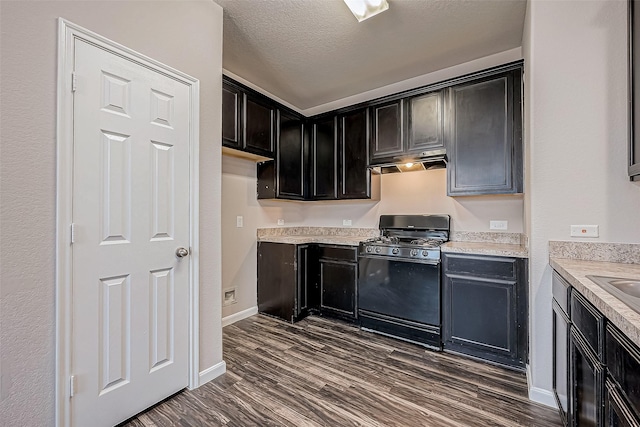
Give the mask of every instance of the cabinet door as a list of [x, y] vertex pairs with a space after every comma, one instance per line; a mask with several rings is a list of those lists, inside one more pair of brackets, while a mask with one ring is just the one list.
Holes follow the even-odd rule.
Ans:
[[407, 148], [407, 152], [416, 154], [426, 151], [444, 147], [444, 124], [443, 120], [444, 100], [444, 90], [443, 90], [405, 99], [406, 110]]
[[369, 116], [367, 108], [343, 114], [339, 118], [340, 139], [339, 186], [339, 199], [359, 199], [371, 197], [371, 173], [368, 167], [369, 125]]
[[559, 409], [564, 426], [571, 426], [569, 403], [571, 403], [569, 381], [569, 330], [570, 324], [569, 320], [558, 303], [553, 298], [553, 354], [552, 352], [553, 360], [553, 378], [553, 387], [554, 393]]
[[403, 129], [403, 104], [402, 100], [396, 100], [387, 103], [371, 107], [372, 114], [373, 130], [371, 141], [371, 164], [377, 164], [376, 160], [389, 161], [397, 160], [402, 157], [405, 151]]
[[277, 198], [303, 199], [305, 195], [304, 186], [305, 182], [304, 141], [304, 123], [302, 118], [290, 113], [278, 110], [278, 117], [277, 177]]
[[574, 426], [585, 427], [596, 427], [601, 425], [602, 407], [603, 402], [602, 398], [603, 376], [603, 372], [602, 367], [589, 347], [575, 330], [571, 330], [571, 359], [572, 396], [573, 404], [573, 414]]
[[276, 199], [276, 169], [274, 160], [269, 160], [264, 162], [259, 162], [256, 167], [257, 171], [257, 199]]
[[223, 81], [222, 92], [222, 144], [229, 147], [237, 149], [242, 149], [242, 128], [241, 123], [243, 99], [243, 94], [240, 89]]
[[309, 305], [308, 291], [309, 281], [310, 255], [310, 245], [299, 245], [297, 251], [297, 271], [298, 275], [297, 280], [296, 309], [296, 317], [300, 318], [308, 313]]
[[507, 73], [452, 87], [449, 91], [450, 124], [447, 137], [448, 171], [448, 195], [453, 196], [460, 195], [518, 193], [522, 191], [521, 114], [520, 78], [518, 72]]
[[245, 94], [244, 101], [244, 150], [268, 157], [273, 157], [275, 132], [275, 117], [276, 111], [275, 107], [266, 101], [253, 96]]
[[[444, 348], [503, 363], [513, 363], [518, 357], [518, 318], [516, 281], [502, 280], [463, 276], [447, 273], [444, 280], [443, 310]], [[524, 362], [521, 360], [516, 362], [523, 366]]]
[[613, 382], [608, 379], [607, 378], [605, 388], [605, 394], [604, 425], [608, 427], [636, 427], [640, 425], [640, 420], [633, 411], [628, 404]]
[[621, 332], [610, 323], [608, 323], [606, 329], [606, 363], [611, 380], [617, 384], [622, 393], [628, 401], [635, 412], [640, 415], [640, 349], [633, 343]]
[[324, 199], [331, 200], [337, 198], [337, 182], [338, 178], [337, 173], [338, 146], [337, 117], [333, 116], [314, 122], [312, 128], [312, 135], [311, 139], [312, 147], [312, 173], [313, 177], [311, 185], [311, 197], [315, 199]]
[[257, 295], [259, 312], [280, 318], [289, 321], [294, 321], [295, 315], [297, 274], [296, 273], [296, 245], [266, 242], [259, 242], [257, 252], [258, 256], [257, 271]]
[[356, 319], [356, 297], [357, 275], [357, 264], [325, 259], [320, 259], [320, 279], [321, 301], [321, 310], [352, 319]]

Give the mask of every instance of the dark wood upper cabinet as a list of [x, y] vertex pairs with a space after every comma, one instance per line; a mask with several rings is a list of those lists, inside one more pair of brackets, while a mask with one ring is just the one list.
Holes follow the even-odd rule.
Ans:
[[628, 0], [628, 18], [629, 23], [628, 28], [629, 56], [629, 89], [628, 93], [629, 99], [629, 153], [628, 172], [630, 179], [635, 181], [640, 180], [640, 108], [637, 106], [640, 101], [640, 32], [637, 27], [640, 25], [640, 9], [634, 0]]
[[449, 107], [450, 121], [447, 133], [448, 177], [448, 195], [453, 196], [485, 194], [522, 193], [522, 149], [521, 70], [515, 70], [454, 86], [449, 89]]
[[305, 163], [305, 140], [304, 133], [305, 127], [303, 118], [285, 111], [278, 110], [277, 153], [277, 162], [276, 166], [277, 180], [277, 184], [276, 189], [278, 198], [299, 199], [304, 199], [306, 194], [305, 189], [306, 176], [307, 172]]
[[372, 163], [379, 159], [392, 161], [394, 158], [402, 156], [405, 150], [403, 126], [403, 103], [401, 99], [371, 107], [372, 115], [372, 126], [371, 153]]
[[222, 94], [222, 131], [223, 145], [238, 149], [243, 149], [242, 129], [241, 122], [243, 107], [243, 92], [238, 88], [223, 81]]
[[222, 146], [231, 148], [256, 155], [260, 157], [274, 158], [276, 114], [276, 104], [265, 97], [229, 79], [224, 76], [222, 88]]
[[444, 129], [444, 90], [441, 90], [405, 99], [406, 136], [407, 142], [407, 152], [416, 154], [429, 150], [444, 148], [444, 137], [443, 133]]
[[426, 151], [444, 148], [444, 89], [385, 102], [371, 107], [372, 121], [371, 156], [371, 165], [377, 165], [402, 162], [406, 159], [413, 159]]
[[371, 197], [371, 172], [368, 168], [369, 128], [369, 109], [364, 108], [338, 115], [339, 127], [339, 152], [340, 156], [339, 169], [339, 188], [338, 197], [342, 199], [362, 199]]
[[245, 94], [244, 103], [244, 131], [245, 141], [244, 148], [248, 151], [258, 154], [262, 154], [268, 157], [273, 156], [275, 131], [275, 120], [276, 108], [263, 100], [261, 100], [250, 95]]
[[311, 198], [318, 200], [326, 199], [331, 200], [337, 198], [338, 164], [338, 128], [337, 115], [315, 121], [312, 125], [311, 136], [312, 180], [311, 185]]

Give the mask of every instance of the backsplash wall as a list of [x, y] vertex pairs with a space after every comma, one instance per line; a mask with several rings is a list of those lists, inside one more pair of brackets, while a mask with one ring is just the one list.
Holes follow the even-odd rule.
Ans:
[[[450, 214], [452, 219], [452, 231], [489, 231], [489, 220], [508, 220], [508, 232], [519, 233], [524, 232], [523, 219], [524, 200], [522, 196], [484, 196], [451, 198], [446, 196], [446, 169], [405, 173], [389, 174], [381, 176], [381, 195], [379, 201], [298, 202], [265, 200], [258, 201], [256, 197], [256, 167], [254, 162], [223, 155], [222, 166], [222, 289], [236, 288], [236, 303], [223, 308], [223, 318], [256, 305], [256, 228], [277, 227], [277, 219], [284, 219], [286, 227], [297, 226], [322, 226], [341, 227], [344, 220], [351, 220], [353, 227], [378, 228], [378, 219], [381, 214]], [[244, 227], [236, 228], [236, 216], [243, 216]]]

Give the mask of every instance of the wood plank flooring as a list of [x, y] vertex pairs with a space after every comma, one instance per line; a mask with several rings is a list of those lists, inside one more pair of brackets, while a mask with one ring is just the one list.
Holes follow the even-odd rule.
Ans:
[[195, 390], [181, 392], [132, 419], [124, 425], [132, 427], [197, 426], [420, 426], [560, 426], [560, 420], [556, 411], [528, 400], [526, 382], [523, 374], [449, 354], [433, 352], [414, 345], [363, 331], [345, 323], [314, 316], [293, 325], [261, 315], [256, 315], [224, 328], [223, 341], [227, 373]]

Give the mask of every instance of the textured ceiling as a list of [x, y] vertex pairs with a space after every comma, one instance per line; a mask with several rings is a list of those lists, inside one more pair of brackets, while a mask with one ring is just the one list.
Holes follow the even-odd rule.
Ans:
[[388, 0], [390, 9], [359, 24], [342, 0], [213, 0], [224, 8], [223, 67], [228, 70], [302, 110], [496, 53], [521, 46], [526, 0]]

